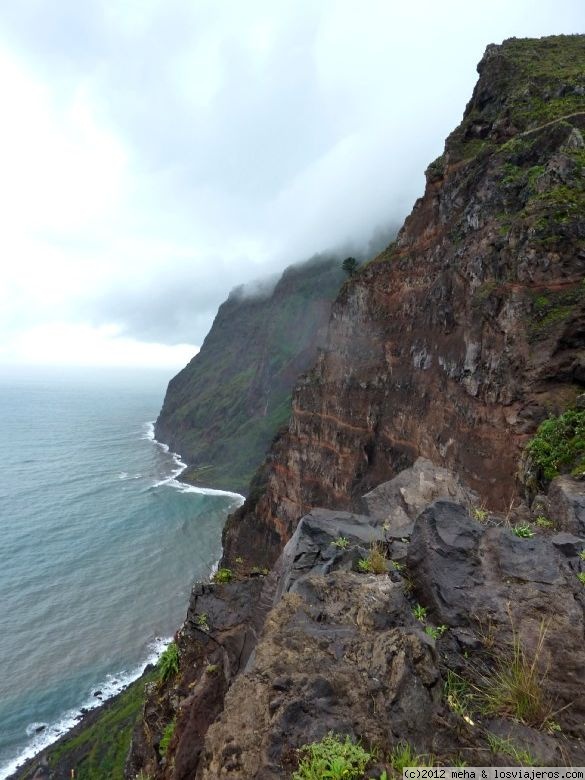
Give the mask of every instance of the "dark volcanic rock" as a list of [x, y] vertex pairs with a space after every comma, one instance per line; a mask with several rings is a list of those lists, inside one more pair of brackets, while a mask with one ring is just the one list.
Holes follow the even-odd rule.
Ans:
[[557, 525], [563, 530], [579, 536], [585, 536], [585, 481], [577, 480], [567, 476], [560, 476], [553, 480], [550, 486], [548, 494], [548, 503], [550, 515], [557, 521]]
[[[381, 523], [374, 518], [338, 511], [315, 509], [301, 520], [293, 536], [287, 545], [277, 567], [277, 572], [281, 572], [276, 593], [277, 599], [285, 592], [298, 590], [306, 574], [325, 574], [340, 568], [351, 570], [361, 557], [366, 557], [373, 542], [380, 542], [384, 540], [384, 533]], [[333, 544], [341, 538], [347, 540], [348, 546], [345, 550]]]
[[226, 697], [224, 712], [208, 733], [203, 761], [196, 777], [207, 780], [220, 778], [228, 753], [230, 777], [242, 779], [287, 777], [287, 763], [298, 746], [321, 738], [330, 731], [348, 734], [387, 750], [397, 738], [407, 739], [421, 749], [431, 748], [432, 736], [428, 726], [439, 707], [441, 687], [434, 646], [412, 618], [401, 587], [386, 577], [364, 576], [338, 571], [329, 574], [304, 578], [302, 593], [287, 593], [271, 613], [249, 672], [239, 677]]
[[553, 541], [545, 537], [517, 538], [508, 527], [487, 528], [472, 520], [461, 506], [445, 501], [437, 501], [424, 511], [416, 522], [408, 555], [408, 567], [415, 583], [415, 592], [421, 603], [426, 605], [433, 620], [448, 625], [457, 636], [459, 630], [485, 638], [487, 633], [494, 645], [492, 655], [511, 655], [516, 641], [528, 655], [534, 654], [546, 688], [565, 733], [582, 739], [585, 719], [585, 704], [576, 692], [585, 664], [585, 648], [583, 641], [585, 630], [585, 596], [583, 587]]

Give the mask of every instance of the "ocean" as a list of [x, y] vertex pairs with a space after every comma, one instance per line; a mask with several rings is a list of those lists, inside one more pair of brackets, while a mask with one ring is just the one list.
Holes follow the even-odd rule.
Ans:
[[81, 708], [93, 708], [137, 677], [148, 662], [154, 661], [184, 619], [192, 582], [209, 576], [221, 553], [221, 531], [227, 514], [242, 502], [238, 495], [196, 490], [175, 480], [184, 463], [153, 439], [153, 423], [160, 409], [169, 376], [158, 372], [93, 371], [77, 372], [34, 372], [24, 375], [7, 372], [0, 374], [0, 409], [2, 413], [2, 446], [0, 450], [0, 714], [0, 779], [8, 776], [21, 761], [53, 741], [75, 723]]

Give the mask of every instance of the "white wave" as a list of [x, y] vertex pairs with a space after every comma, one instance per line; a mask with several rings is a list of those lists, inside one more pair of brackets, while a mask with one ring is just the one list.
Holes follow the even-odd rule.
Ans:
[[127, 472], [126, 472], [123, 471], [118, 474], [118, 479], [122, 480], [126, 480], [128, 477], [129, 476]]
[[34, 736], [35, 734], [43, 732], [47, 728], [48, 724], [43, 722], [33, 722], [27, 726], [26, 731], [27, 736]]
[[141, 438], [150, 440], [155, 441], [154, 434], [154, 421], [149, 421], [144, 424], [145, 429], [142, 437]]
[[236, 492], [200, 487], [181, 482], [178, 478], [183, 471], [188, 467], [186, 463], [182, 461], [178, 453], [170, 452], [168, 445], [158, 442], [154, 437], [154, 423], [150, 422], [146, 424], [147, 428], [147, 432], [144, 437], [150, 440], [155, 444], [171, 455], [176, 467], [169, 476], [153, 483], [152, 487], [156, 488], [164, 486], [169, 486], [174, 488], [183, 493], [197, 493], [203, 495], [227, 496], [236, 499], [238, 507], [244, 502], [245, 497]]
[[[33, 738], [18, 755], [0, 768], [0, 780], [4, 780], [12, 774], [26, 761], [45, 749], [73, 728], [83, 716], [83, 711], [95, 709], [107, 700], [124, 690], [131, 683], [140, 677], [148, 665], [156, 663], [161, 654], [173, 638], [166, 638], [156, 637], [148, 646], [149, 653], [145, 661], [131, 671], [123, 671], [118, 674], [109, 674], [101, 684], [92, 688], [86, 699], [78, 709], [70, 710], [62, 715], [56, 723], [49, 725], [42, 723], [32, 723], [27, 726], [26, 733]], [[94, 691], [101, 691], [100, 697], [96, 697]], [[42, 726], [46, 727], [41, 731], [37, 733], [37, 729]]]

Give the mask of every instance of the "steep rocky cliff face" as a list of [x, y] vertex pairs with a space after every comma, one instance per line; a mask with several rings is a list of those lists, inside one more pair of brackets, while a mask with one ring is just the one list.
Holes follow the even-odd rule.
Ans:
[[326, 344], [314, 369], [295, 387], [289, 430], [276, 442], [255, 481], [255, 496], [229, 522], [225, 534], [225, 560], [230, 561], [253, 543], [267, 565], [276, 558], [300, 517], [314, 506], [350, 507], [364, 491], [423, 456], [455, 469], [489, 506], [502, 508], [518, 498], [516, 476], [521, 448], [542, 419], [567, 407], [585, 385], [585, 177], [585, 36], [562, 36], [538, 40], [508, 40], [500, 46], [489, 46], [478, 68], [480, 77], [460, 125], [447, 139], [444, 154], [428, 167], [426, 189], [394, 242], [343, 287], [333, 307]]
[[480, 78], [461, 124], [447, 140], [444, 154], [428, 168], [426, 190], [394, 243], [344, 285], [332, 309], [326, 344], [311, 372], [295, 387], [289, 428], [277, 438], [252, 484], [248, 501], [226, 526], [223, 577], [194, 587], [186, 621], [175, 637], [177, 668], [149, 684], [126, 764], [126, 777], [165, 780], [291, 780], [304, 747], [332, 731], [364, 745], [371, 752], [365, 777], [402, 776], [397, 754], [408, 746], [412, 759], [449, 765], [582, 765], [585, 761], [585, 708], [582, 695], [585, 619], [585, 482], [566, 475], [555, 478], [547, 494], [523, 504], [516, 479], [524, 444], [544, 417], [573, 405], [585, 385], [585, 35], [508, 42], [488, 49], [479, 67]]
[[322, 773], [294, 775], [302, 747], [332, 732], [362, 743], [370, 753], [367, 772], [348, 777], [402, 776], [396, 753], [408, 746], [412, 760], [445, 765], [581, 765], [585, 759], [585, 707], [581, 695], [585, 623], [585, 528], [579, 519], [585, 495], [582, 483], [561, 477], [555, 483], [546, 529], [535, 524], [530, 536], [518, 536], [506, 515], [485, 512], [473, 518], [476, 496], [451, 473], [421, 458], [412, 467], [364, 496], [365, 515], [317, 508], [302, 519], [271, 572], [253, 571], [245, 560], [238, 563], [230, 582], [196, 585], [186, 621], [176, 638], [179, 660], [178, 674], [150, 686], [142, 719], [136, 729], [125, 776], [169, 780], [284, 780], [333, 776]]
[[262, 460], [277, 430], [289, 419], [291, 389], [299, 374], [308, 369], [315, 360], [318, 345], [322, 344], [331, 305], [344, 277], [341, 267], [341, 258], [319, 257], [309, 262], [288, 268], [273, 289], [263, 293], [261, 287], [252, 292], [237, 288], [220, 308], [199, 353], [170, 383], [155, 429], [156, 438], [178, 452], [191, 467], [182, 477], [197, 484], [246, 492], [253, 472]]

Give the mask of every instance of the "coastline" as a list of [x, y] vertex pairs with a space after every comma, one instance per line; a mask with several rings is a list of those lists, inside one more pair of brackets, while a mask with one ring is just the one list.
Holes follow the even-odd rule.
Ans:
[[124, 689], [80, 717], [77, 723], [56, 740], [25, 760], [9, 775], [5, 776], [6, 780], [39, 780], [50, 776], [56, 780], [60, 778], [69, 780], [72, 776], [71, 772], [89, 754], [92, 744], [83, 744], [83, 734], [99, 724], [107, 716], [116, 723], [117, 728], [134, 729], [134, 712], [127, 716], [128, 705], [127, 700], [131, 697], [137, 698], [142, 702], [144, 685], [154, 678], [155, 665], [148, 664], [138, 678], [129, 683]]
[[170, 485], [183, 492], [192, 492], [204, 495], [228, 496], [240, 500], [242, 504], [245, 500], [245, 496], [238, 492], [222, 489], [213, 488], [209, 486], [201, 484], [196, 484], [186, 479], [181, 478], [184, 473], [192, 467], [183, 461], [180, 454], [170, 450], [169, 445], [156, 439], [154, 435], [154, 421], [149, 421], [145, 438], [151, 441], [172, 457], [175, 462], [177, 469], [168, 477], [155, 484], [155, 488], [162, 485]]
[[[143, 662], [129, 672], [111, 673], [105, 681], [93, 689], [102, 693], [98, 698], [91, 692], [78, 708], [64, 713], [54, 724], [37, 724], [43, 728], [36, 737], [0, 770], [0, 780], [15, 780], [29, 777], [28, 770], [42, 768], [47, 756], [72, 740], [99, 721], [102, 716], [114, 708], [119, 700], [142, 679], [146, 679], [155, 666], [161, 654], [171, 641], [173, 637], [157, 637], [152, 644], [152, 650]], [[172, 457], [176, 467], [169, 476], [155, 483], [152, 487], [170, 486], [181, 492], [215, 496], [228, 496], [238, 500], [238, 506], [244, 502], [245, 497], [235, 492], [194, 485], [181, 480], [180, 476], [189, 466], [181, 460], [180, 454], [171, 452], [167, 445], [154, 438], [154, 421], [148, 421], [146, 433], [140, 438], [150, 441]], [[216, 570], [221, 556], [211, 568], [211, 575]]]

